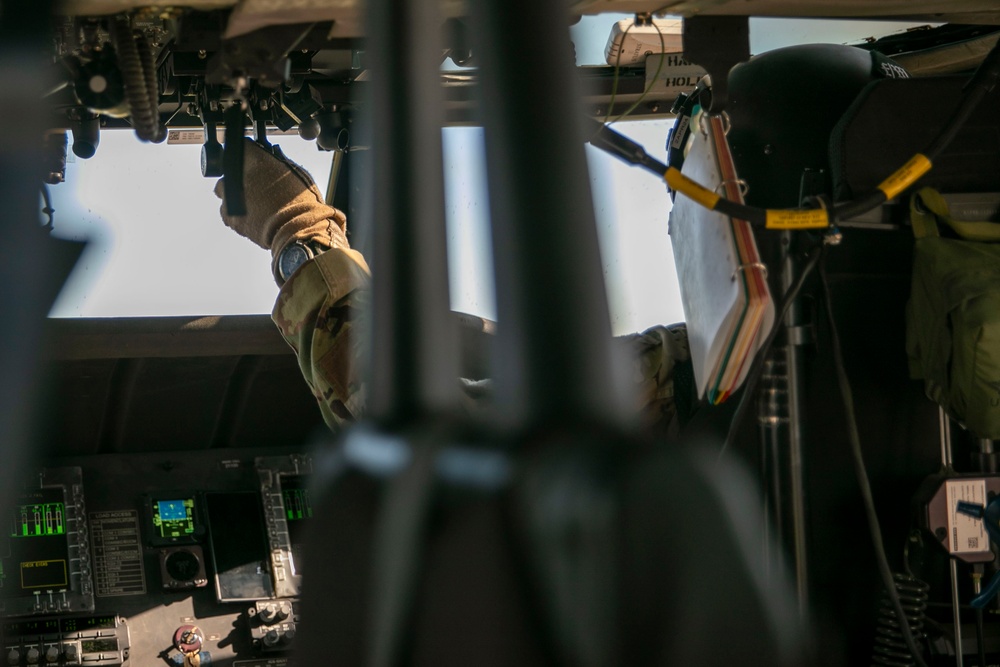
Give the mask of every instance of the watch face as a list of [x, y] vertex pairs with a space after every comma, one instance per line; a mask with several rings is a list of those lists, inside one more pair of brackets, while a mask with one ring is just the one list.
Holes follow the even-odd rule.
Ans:
[[288, 280], [295, 272], [300, 267], [311, 257], [306, 248], [296, 243], [292, 243], [283, 250], [280, 255], [278, 264], [279, 274], [283, 280]]

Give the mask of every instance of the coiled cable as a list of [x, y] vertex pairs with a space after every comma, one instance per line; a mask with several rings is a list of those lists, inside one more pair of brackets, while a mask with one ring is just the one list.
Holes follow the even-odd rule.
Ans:
[[151, 96], [147, 82], [151, 76], [147, 70], [152, 70], [152, 56], [147, 44], [144, 50], [148, 52], [148, 67], [143, 66], [146, 56], [141, 55], [138, 41], [133, 33], [128, 15], [116, 15], [111, 23], [111, 34], [118, 57], [118, 64], [123, 76], [126, 98], [129, 104], [131, 118], [137, 137], [143, 141], [155, 141], [160, 132], [160, 126], [157, 107], [152, 104], [153, 97], [156, 93], [155, 75], [152, 75], [153, 91]]
[[[890, 595], [883, 589], [878, 612], [878, 618], [875, 642], [872, 658], [872, 665], [892, 667], [913, 667], [917, 663], [906, 642]], [[923, 629], [926, 611], [928, 604], [929, 585], [909, 574], [893, 573], [893, 580], [900, 603], [904, 611], [914, 640], [918, 642], [924, 637]]]
[[145, 82], [145, 86], [149, 101], [149, 106], [152, 116], [152, 124], [148, 141], [155, 143], [162, 143], [167, 137], [166, 127], [159, 120], [159, 89], [153, 50], [145, 36], [140, 33], [135, 33], [135, 41], [140, 60]]

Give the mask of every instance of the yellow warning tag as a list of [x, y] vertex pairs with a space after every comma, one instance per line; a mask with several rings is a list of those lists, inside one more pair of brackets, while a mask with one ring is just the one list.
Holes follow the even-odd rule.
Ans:
[[825, 228], [829, 226], [827, 211], [823, 209], [811, 209], [807, 210], [766, 210], [765, 226], [767, 229], [780, 230], [793, 230]]

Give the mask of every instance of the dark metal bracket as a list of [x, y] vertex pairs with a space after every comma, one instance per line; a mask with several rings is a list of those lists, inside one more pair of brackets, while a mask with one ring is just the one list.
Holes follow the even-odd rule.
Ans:
[[684, 19], [682, 37], [684, 58], [704, 68], [711, 78], [711, 95], [707, 111], [713, 114], [722, 113], [728, 102], [728, 74], [732, 67], [750, 58], [748, 16], [702, 16]]

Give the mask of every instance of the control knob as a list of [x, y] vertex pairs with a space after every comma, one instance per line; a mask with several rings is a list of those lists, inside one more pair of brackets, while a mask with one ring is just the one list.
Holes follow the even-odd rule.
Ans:
[[279, 644], [280, 640], [279, 633], [275, 630], [270, 630], [264, 635], [263, 640], [263, 644], [269, 648], [273, 648]]
[[67, 664], [75, 664], [79, 661], [78, 647], [76, 644], [65, 644], [65, 656]]
[[41, 654], [39, 650], [34, 647], [32, 647], [27, 650], [26, 657], [27, 664], [31, 665], [38, 664]]
[[46, 651], [45, 655], [45, 659], [47, 663], [57, 663], [59, 659], [59, 650], [57, 646], [50, 646]]
[[284, 620], [288, 617], [291, 610], [290, 606], [286, 601], [279, 604], [271, 603], [266, 604], [258, 613], [261, 622], [265, 625], [270, 625]]
[[7, 665], [15, 666], [20, 664], [20, 651], [16, 648], [12, 648], [7, 655]]

